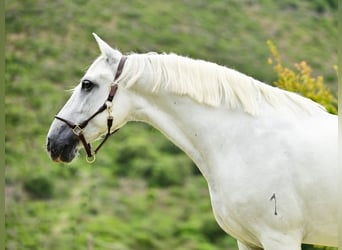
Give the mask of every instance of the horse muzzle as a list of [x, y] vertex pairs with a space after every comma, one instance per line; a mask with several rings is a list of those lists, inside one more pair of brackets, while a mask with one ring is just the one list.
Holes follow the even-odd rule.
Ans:
[[70, 162], [74, 159], [77, 154], [78, 150], [78, 146], [80, 142], [79, 138], [73, 134], [73, 133], [67, 126], [63, 126], [59, 133], [50, 133], [48, 136], [46, 146], [47, 151], [49, 154], [52, 160], [56, 162]]

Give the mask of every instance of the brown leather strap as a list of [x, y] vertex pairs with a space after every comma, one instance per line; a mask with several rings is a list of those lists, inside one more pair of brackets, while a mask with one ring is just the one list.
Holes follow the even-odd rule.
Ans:
[[115, 95], [117, 91], [118, 87], [118, 86], [119, 85], [115, 84], [111, 86], [110, 93], [107, 99], [107, 101], [108, 101], [112, 102], [113, 98]]
[[127, 59], [127, 56], [122, 56], [119, 63], [116, 73], [114, 80], [114, 81], [118, 79], [121, 74], [123, 70], [124, 65]]
[[107, 133], [103, 140], [94, 151], [95, 154], [100, 150], [102, 146], [110, 136], [114, 134], [118, 131], [119, 131], [119, 127], [118, 129], [114, 130], [112, 133], [108, 134]]
[[88, 122], [94, 118], [96, 116], [101, 113], [105, 110], [106, 110], [107, 107], [106, 104], [103, 104], [94, 114], [80, 124], [79, 127], [83, 129], [84, 128], [87, 126]]
[[56, 116], [54, 117], [59, 120], [64, 122], [65, 123], [72, 129], [73, 129], [77, 126], [75, 124], [63, 118]]
[[78, 136], [81, 141], [83, 145], [85, 150], [86, 150], [87, 156], [90, 157], [92, 156], [91, 147], [92, 146], [88, 143], [87, 142], [83, 134], [84, 133], [80, 133]]

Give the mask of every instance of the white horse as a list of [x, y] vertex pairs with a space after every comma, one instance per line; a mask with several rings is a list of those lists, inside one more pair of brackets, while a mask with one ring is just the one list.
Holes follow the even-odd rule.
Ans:
[[264, 249], [268, 250], [301, 249], [301, 243], [337, 246], [338, 236], [337, 202], [338, 198], [337, 183], [337, 117], [326, 112], [320, 105], [299, 95], [272, 87], [229, 68], [201, 60], [195, 60], [173, 54], [132, 54], [125, 56], [111, 47], [94, 34], [102, 55], [91, 65], [67, 102], [51, 125], [47, 141], [47, 149], [53, 160], [69, 162], [75, 157], [81, 140], [85, 146], [107, 133], [107, 135], [131, 121], [143, 121], [156, 128], [191, 157], [207, 181], [213, 210], [216, 220], [223, 230], [237, 239], [239, 249]]

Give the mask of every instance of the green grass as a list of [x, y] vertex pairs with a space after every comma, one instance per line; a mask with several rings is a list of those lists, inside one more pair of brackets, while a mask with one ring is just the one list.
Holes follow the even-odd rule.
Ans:
[[52, 163], [45, 152], [45, 139], [50, 123], [69, 96], [68, 90], [75, 86], [87, 68], [99, 53], [91, 33], [95, 32], [113, 46], [119, 48], [124, 52], [173, 52], [226, 65], [270, 84], [277, 78], [267, 60], [270, 55], [266, 43], [270, 38], [278, 47], [285, 64], [289, 66], [304, 59], [313, 67], [315, 74], [324, 76], [327, 84], [335, 92], [337, 88], [337, 78], [332, 66], [338, 61], [335, 43], [337, 35], [336, 1], [300, 1], [292, 0], [276, 1], [264, 0], [256, 2], [247, 0], [213, 1], [156, 1], [128, 0], [124, 1], [96, 0], [55, 1], [39, 0], [36, 1], [6, 1], [6, 110], [6, 249], [157, 249], [237, 249], [235, 240], [228, 236], [217, 226], [212, 213], [207, 187], [204, 179], [191, 161], [157, 131], [144, 124], [129, 124], [110, 140], [98, 156], [97, 162], [93, 165], [85, 164], [83, 150], [79, 159], [69, 165]]

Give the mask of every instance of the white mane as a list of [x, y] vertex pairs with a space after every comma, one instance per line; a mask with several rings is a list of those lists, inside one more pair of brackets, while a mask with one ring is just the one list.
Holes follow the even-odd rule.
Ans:
[[[241, 106], [248, 114], [257, 115], [259, 111], [260, 102], [262, 98], [275, 107], [288, 107], [296, 112], [300, 112], [311, 113], [324, 110], [322, 106], [310, 100], [299, 95], [270, 86], [229, 68], [201, 60], [197, 60], [172, 54], [150, 54], [134, 54], [130, 55], [125, 66], [122, 74], [118, 81], [125, 83], [125, 87], [129, 88], [135, 84], [140, 77], [150, 78], [151, 84], [151, 91], [157, 93], [160, 89], [181, 95], [186, 95], [198, 102], [216, 107], [223, 104], [232, 109]], [[146, 72], [153, 72], [151, 76], [146, 76]]]

